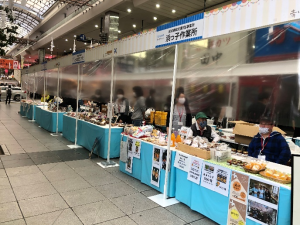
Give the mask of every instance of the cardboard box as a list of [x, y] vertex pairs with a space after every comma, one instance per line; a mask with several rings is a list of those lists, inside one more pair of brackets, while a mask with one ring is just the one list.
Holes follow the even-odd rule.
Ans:
[[[242, 123], [237, 123], [236, 124], [233, 130], [233, 134], [235, 134], [235, 141], [236, 143], [249, 145], [253, 138], [259, 131], [259, 127], [254, 124], [246, 123], [247, 122]], [[287, 134], [279, 128], [274, 126], [273, 131], [277, 131], [283, 135]]]
[[181, 143], [178, 143], [177, 149], [188, 154], [204, 159], [209, 159], [211, 158], [210, 151], [207, 151], [199, 148], [195, 148]]

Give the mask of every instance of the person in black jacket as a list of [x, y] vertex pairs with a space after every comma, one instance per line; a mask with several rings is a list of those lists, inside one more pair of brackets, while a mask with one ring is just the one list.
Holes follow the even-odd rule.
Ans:
[[[172, 127], [175, 129], [173, 130], [177, 130], [181, 129], [182, 126], [190, 127], [192, 123], [192, 118], [189, 106], [186, 101], [184, 93], [180, 92], [177, 92], [175, 102], [174, 101], [173, 119], [172, 117], [173, 122]], [[170, 112], [170, 110], [167, 115], [166, 128], [167, 126], [167, 133], [169, 132]]]
[[196, 119], [196, 123], [193, 124], [188, 134], [188, 137], [194, 137], [199, 136], [207, 138], [209, 142], [218, 142], [220, 139], [219, 135], [209, 126], [207, 124], [207, 118], [208, 118], [205, 113], [201, 112], [199, 112], [198, 114], [197, 112], [195, 119]]
[[7, 90], [6, 93], [7, 94], [6, 99], [6, 105], [8, 101], [8, 104], [10, 104], [12, 93], [11, 85], [9, 85]]

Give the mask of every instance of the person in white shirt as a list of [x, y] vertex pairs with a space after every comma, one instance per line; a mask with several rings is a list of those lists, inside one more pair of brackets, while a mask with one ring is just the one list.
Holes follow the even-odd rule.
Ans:
[[205, 113], [201, 112], [200, 112], [196, 114], [196, 123], [193, 124], [190, 129], [188, 135], [188, 137], [194, 137], [198, 136], [207, 138], [209, 142], [213, 142], [217, 143], [220, 139], [220, 136], [208, 125], [207, 124], [207, 118], [208, 118]]

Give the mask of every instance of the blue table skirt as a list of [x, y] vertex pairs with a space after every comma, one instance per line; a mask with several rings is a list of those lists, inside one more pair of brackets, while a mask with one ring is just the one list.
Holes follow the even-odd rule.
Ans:
[[[96, 138], [98, 137], [100, 139], [100, 143], [97, 148], [94, 149], [94, 153], [98, 155], [102, 158], [107, 158], [108, 142], [109, 133], [109, 129], [106, 127], [99, 126], [82, 120], [78, 120], [77, 137], [77, 144], [84, 147], [90, 151], [91, 151]], [[116, 158], [120, 156], [120, 148], [121, 134], [124, 128], [115, 128], [115, 127], [111, 129], [110, 157], [111, 158]], [[65, 115], [63, 118], [63, 136], [71, 142], [75, 142], [75, 133], [76, 119]]]
[[[53, 133], [56, 132], [57, 120], [57, 113], [46, 110], [45, 110], [41, 107], [36, 107], [36, 122], [43, 128], [48, 131]], [[58, 115], [58, 132], [62, 132], [63, 128], [63, 114], [65, 114], [65, 112], [59, 112]]]
[[[224, 196], [218, 193], [205, 188], [192, 182], [186, 179], [188, 173], [179, 169], [175, 168], [176, 172], [175, 198], [179, 201], [189, 206], [193, 210], [198, 212], [220, 224], [227, 224], [227, 217], [228, 211], [229, 197]], [[291, 198], [291, 190], [281, 186], [280, 191], [279, 201], [278, 218], [278, 225], [286, 225], [290, 224]], [[259, 224], [251, 220], [247, 219], [246, 224], [250, 225]]]
[[[143, 183], [162, 193], [164, 192], [164, 188], [165, 176], [166, 171], [161, 169], [159, 187], [155, 186], [151, 184], [152, 161], [153, 155], [152, 157], [153, 151], [153, 144], [141, 141], [141, 157], [140, 159], [136, 158], [133, 159], [132, 174], [127, 172], [125, 169], [125, 163], [120, 161], [119, 164], [119, 169], [120, 171], [129, 175], [139, 180]], [[176, 179], [175, 173], [175, 169], [177, 169], [173, 166], [175, 158], [175, 152], [172, 151], [171, 158], [171, 169], [169, 174], [168, 191], [167, 195], [170, 197], [174, 197], [175, 195], [175, 177]], [[127, 137], [124, 137], [123, 140], [126, 141]]]
[[36, 105], [33, 105], [25, 103], [20, 103], [20, 114], [21, 116], [25, 116], [30, 120], [31, 120], [35, 119], [36, 115], [35, 117], [36, 111]]

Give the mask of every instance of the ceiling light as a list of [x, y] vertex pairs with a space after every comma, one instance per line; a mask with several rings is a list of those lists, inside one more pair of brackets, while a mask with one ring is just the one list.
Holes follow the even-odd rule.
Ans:
[[255, 49], [255, 45], [251, 46], [254, 48], [252, 49]]
[[65, 39], [65, 41], [68, 41], [68, 39]]
[[50, 49], [49, 47], [48, 49]]
[[160, 4], [156, 4], [156, 8], [160, 8]]
[[87, 43], [84, 43], [85, 46]]
[[153, 17], [154, 20], [157, 20], [157, 17]]
[[70, 48], [69, 50], [71, 51], [73, 49]]
[[77, 36], [78, 35], [74, 35], [75, 39]]
[[137, 25], [133, 24], [133, 27], [136, 28], [136, 26]]
[[63, 51], [66, 52], [66, 50]]
[[98, 28], [98, 25], [95, 25], [96, 28]]
[[118, 33], [121, 33], [120, 29], [119, 31], [118, 29]]
[[127, 9], [127, 13], [128, 11], [130, 14], [131, 10], [132, 9]]
[[176, 13], [176, 10], [174, 9], [173, 8], [172, 13]]

